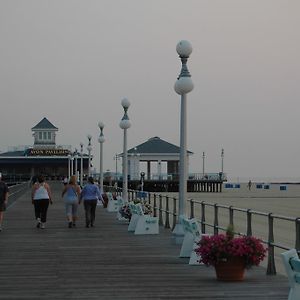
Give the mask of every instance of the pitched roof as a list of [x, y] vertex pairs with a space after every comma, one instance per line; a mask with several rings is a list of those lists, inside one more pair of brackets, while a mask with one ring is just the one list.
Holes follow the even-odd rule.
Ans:
[[53, 125], [45, 116], [38, 124], [31, 128], [31, 130], [42, 129], [53, 129], [58, 130], [58, 128]]
[[1, 158], [2, 157], [15, 157], [24, 156], [24, 151], [8, 151], [10, 152], [6, 152], [0, 153]]
[[[135, 147], [128, 150], [128, 153], [153, 154], [175, 154], [173, 153], [179, 154], [180, 152], [180, 147], [179, 147], [164, 140], [163, 140], [156, 136], [149, 139], [145, 142]], [[193, 152], [189, 151], [188, 152], [189, 154], [193, 154]]]

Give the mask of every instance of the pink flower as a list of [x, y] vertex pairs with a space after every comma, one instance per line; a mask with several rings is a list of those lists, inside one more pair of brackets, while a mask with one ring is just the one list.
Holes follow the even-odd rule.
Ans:
[[199, 246], [195, 251], [200, 257], [200, 261], [207, 265], [215, 265], [220, 261], [227, 260], [228, 258], [236, 256], [243, 257], [245, 261], [245, 267], [249, 268], [254, 265], [258, 265], [265, 258], [267, 250], [260, 239], [250, 236], [242, 236], [234, 238], [224, 234], [217, 234], [219, 235], [208, 236], [204, 236], [197, 245]]

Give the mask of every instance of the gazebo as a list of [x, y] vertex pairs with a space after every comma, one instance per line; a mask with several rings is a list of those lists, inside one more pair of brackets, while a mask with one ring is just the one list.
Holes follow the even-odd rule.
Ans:
[[[145, 179], [149, 180], [152, 179], [159, 179], [157, 180], [166, 179], [178, 179], [179, 169], [180, 147], [170, 143], [156, 136], [147, 140], [147, 141], [128, 150], [128, 173], [130, 180], [136, 180], [140, 179], [140, 162], [146, 162], [146, 169]], [[157, 178], [153, 178], [153, 174], [151, 172], [151, 162], [157, 163]], [[167, 175], [166, 173], [167, 178], [163, 178], [162, 169], [162, 165], [163, 161], [167, 163]], [[194, 153], [189, 151], [187, 151], [188, 157]], [[118, 156], [122, 157], [123, 153]]]

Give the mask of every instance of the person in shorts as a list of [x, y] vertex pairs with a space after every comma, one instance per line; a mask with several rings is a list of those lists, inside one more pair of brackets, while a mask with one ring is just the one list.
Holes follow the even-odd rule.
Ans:
[[2, 227], [4, 211], [6, 210], [6, 208], [8, 201], [8, 195], [9, 191], [8, 187], [4, 181], [2, 179], [2, 175], [0, 172], [0, 231], [2, 231]]
[[81, 191], [80, 187], [77, 183], [76, 175], [72, 175], [70, 179], [69, 183], [65, 185], [63, 190], [62, 192], [62, 196], [64, 200], [66, 212], [66, 214], [68, 222], [68, 226], [69, 228], [76, 227], [77, 213], [79, 198]]

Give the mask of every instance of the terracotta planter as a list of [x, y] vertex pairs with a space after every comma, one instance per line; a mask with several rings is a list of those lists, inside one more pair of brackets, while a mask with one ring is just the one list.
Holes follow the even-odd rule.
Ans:
[[216, 275], [218, 280], [223, 281], [240, 281], [244, 280], [245, 264], [243, 258], [239, 257], [233, 257], [231, 258], [230, 258], [226, 261], [222, 261], [215, 265]]

